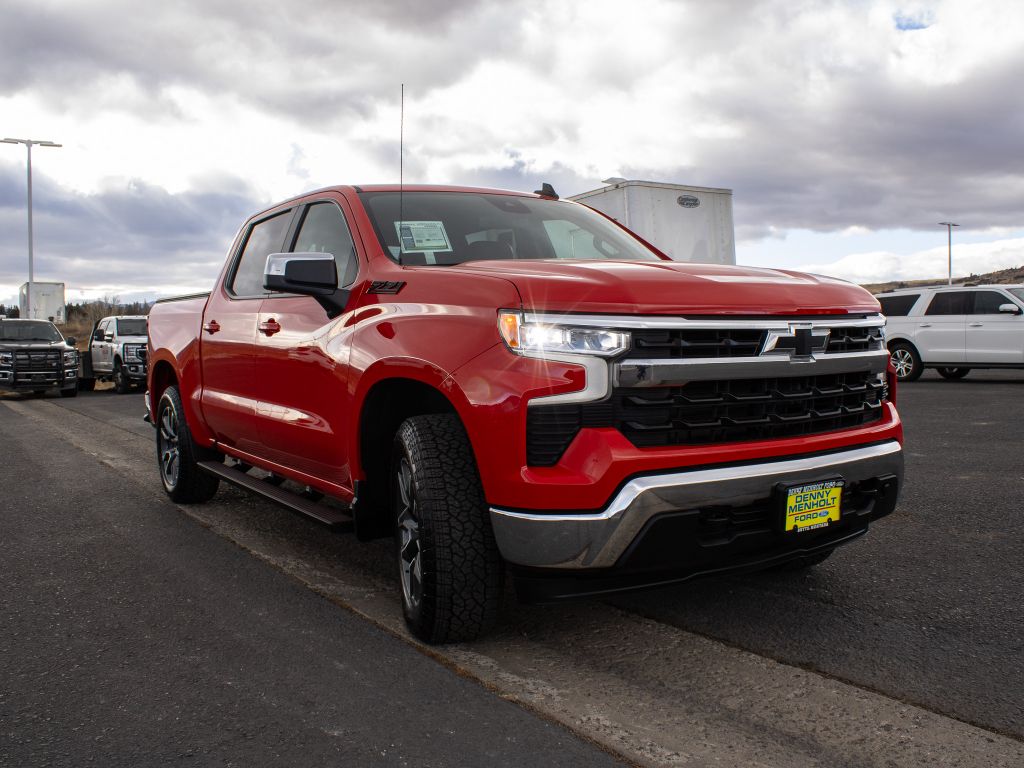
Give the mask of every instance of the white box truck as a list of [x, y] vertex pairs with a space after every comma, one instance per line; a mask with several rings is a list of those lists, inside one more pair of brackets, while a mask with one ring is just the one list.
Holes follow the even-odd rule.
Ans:
[[[24, 283], [19, 290], [19, 306], [20, 316], [25, 319], [32, 319], [49, 320], [57, 324], [64, 324], [66, 319], [65, 296], [65, 284], [61, 282], [43, 282], [33, 281], [31, 285], [31, 292], [29, 292], [30, 283]], [[28, 312], [28, 301], [29, 293], [31, 293], [32, 312]]]
[[638, 234], [677, 261], [724, 264], [735, 264], [736, 258], [731, 189], [698, 187], [639, 180], [610, 180], [609, 186], [572, 196], [568, 199], [585, 204], [611, 217]]

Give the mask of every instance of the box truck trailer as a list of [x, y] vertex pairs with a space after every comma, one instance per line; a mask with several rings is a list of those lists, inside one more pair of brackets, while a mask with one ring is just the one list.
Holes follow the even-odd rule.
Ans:
[[723, 264], [736, 264], [732, 201], [732, 191], [728, 189], [699, 187], [638, 180], [610, 180], [608, 186], [569, 197], [609, 216], [647, 240], [676, 261]]
[[[19, 290], [19, 309], [21, 318], [30, 319], [48, 320], [57, 324], [64, 324], [66, 320], [65, 295], [65, 284], [61, 282], [44, 282], [34, 281], [22, 285]], [[31, 313], [28, 308], [29, 297], [31, 300]]]

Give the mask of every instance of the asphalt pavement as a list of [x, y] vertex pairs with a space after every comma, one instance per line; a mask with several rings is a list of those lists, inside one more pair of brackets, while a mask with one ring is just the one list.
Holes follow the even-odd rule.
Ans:
[[[1014, 510], [1024, 488], [1020, 459], [1024, 372], [976, 372], [956, 383], [929, 374], [899, 390], [899, 406], [907, 428], [907, 483], [898, 509], [863, 538], [807, 573], [764, 573], [713, 579], [609, 600], [548, 607], [519, 606], [510, 595], [497, 632], [478, 643], [415, 651], [401, 624], [388, 542], [359, 543], [230, 487], [222, 489], [211, 504], [183, 508], [167, 503], [159, 488], [141, 396], [99, 391], [71, 399], [0, 399], [0, 482], [23, 489], [13, 518], [20, 538], [1, 557], [23, 563], [2, 574], [37, 600], [38, 612], [2, 606], [15, 640], [0, 640], [0, 676], [26, 668], [26, 679], [0, 695], [0, 766], [7, 735], [40, 734], [73, 711], [91, 713], [83, 732], [96, 739], [89, 722], [104, 723], [118, 747], [111, 752], [86, 751], [98, 761], [152, 740], [170, 755], [173, 741], [156, 733], [177, 722], [197, 739], [191, 758], [198, 762], [278, 763], [307, 744], [314, 761], [385, 764], [474, 765], [481, 742], [462, 741], [466, 731], [436, 735], [430, 722], [386, 715], [421, 698], [418, 674], [446, 675], [494, 700], [488, 689], [546, 715], [546, 720], [517, 709], [540, 730], [533, 752], [498, 726], [482, 741], [508, 747], [490, 765], [515, 755], [537, 764], [592, 764], [585, 741], [563, 755], [555, 720], [642, 765], [1024, 765], [1021, 520]], [[359, 737], [380, 747], [387, 734], [413, 734], [385, 755], [327, 750], [319, 734], [337, 719], [377, 735]], [[118, 574], [121, 581], [149, 585], [130, 597], [116, 623], [99, 624], [112, 599], [101, 596]], [[35, 624], [91, 627], [82, 647], [42, 640]], [[104, 688], [124, 670], [142, 670], [117, 690], [143, 690], [128, 706]], [[360, 694], [348, 710], [329, 694], [351, 673]], [[53, 623], [67, 611], [69, 593], [91, 608], [70, 625]], [[166, 709], [182, 695], [181, 676], [188, 678], [194, 709]], [[371, 661], [390, 652], [396, 672], [382, 680]], [[46, 701], [70, 700], [67, 707], [30, 697], [35, 675], [46, 684]], [[268, 722], [282, 708], [289, 716], [291, 740]], [[73, 444], [52, 449], [38, 436], [63, 432]], [[354, 665], [337, 649], [355, 645], [367, 649]], [[142, 597], [166, 590], [168, 602], [162, 610]], [[411, 750], [425, 735], [437, 753]], [[274, 627], [306, 628], [311, 634], [272, 631]], [[340, 717], [318, 718], [322, 696], [328, 711]], [[416, 693], [388, 698], [393, 688]], [[245, 706], [230, 704], [241, 689]]]
[[[565, 729], [497, 696], [429, 658], [401, 640], [328, 601], [224, 539], [214, 535], [123, 472], [112, 457], [84, 455], [78, 448], [40, 431], [30, 419], [0, 403], [0, 539], [0, 766], [106, 766], [181, 765], [290, 766], [339, 765], [429, 766], [614, 765], [620, 762]], [[94, 402], [97, 414], [129, 405], [138, 422], [140, 397], [98, 394], [76, 400], [52, 401], [71, 411]]]

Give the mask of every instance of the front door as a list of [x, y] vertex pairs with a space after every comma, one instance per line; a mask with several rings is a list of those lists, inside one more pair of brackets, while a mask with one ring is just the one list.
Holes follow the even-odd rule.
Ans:
[[[349, 338], [340, 319], [329, 319], [324, 309], [311, 296], [271, 295], [262, 302], [255, 347], [259, 365], [257, 418], [267, 458], [298, 471], [349, 489], [353, 486], [345, 446], [350, 425], [348, 385]], [[335, 257], [340, 287], [354, 283], [358, 266], [356, 248], [345, 215], [344, 201], [340, 197], [303, 206], [292, 252], [331, 253]]]
[[200, 335], [203, 385], [201, 403], [204, 419], [218, 441], [227, 446], [258, 455], [262, 453], [257, 425], [256, 406], [258, 396], [254, 355], [260, 307], [266, 294], [263, 288], [263, 273], [267, 256], [281, 250], [292, 218], [292, 211], [288, 210], [252, 224], [240, 249], [225, 276], [224, 284], [211, 294], [204, 313]]

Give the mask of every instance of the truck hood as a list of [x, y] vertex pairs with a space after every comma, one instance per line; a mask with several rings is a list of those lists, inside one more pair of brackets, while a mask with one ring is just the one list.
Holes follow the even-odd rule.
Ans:
[[539, 260], [469, 262], [449, 269], [504, 277], [512, 282], [520, 293], [524, 308], [531, 310], [591, 313], [661, 314], [804, 315], [879, 312], [879, 304], [869, 292], [853, 284], [836, 279], [784, 270], [662, 261], [650, 262]]
[[73, 349], [62, 342], [55, 342], [20, 340], [0, 340], [0, 350], [6, 351], [21, 350], [45, 350], [53, 348]]

